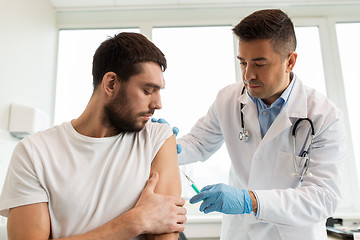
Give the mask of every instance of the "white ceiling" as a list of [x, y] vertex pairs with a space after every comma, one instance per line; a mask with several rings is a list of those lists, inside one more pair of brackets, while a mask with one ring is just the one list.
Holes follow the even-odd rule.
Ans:
[[356, 4], [360, 4], [360, 0], [49, 0], [56, 10], [102, 9], [110, 9], [115, 8], [119, 9], [124, 8], [124, 9], [147, 8], [178, 8], [201, 7], [220, 7], [243, 6], [284, 6], [323, 5], [335, 5]]

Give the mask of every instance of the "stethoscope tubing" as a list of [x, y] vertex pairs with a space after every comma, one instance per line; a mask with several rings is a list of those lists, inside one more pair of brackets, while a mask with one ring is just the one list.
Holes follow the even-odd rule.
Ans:
[[[303, 177], [307, 174], [310, 163], [310, 160], [313, 142], [315, 132], [312, 120], [308, 118], [300, 118], [294, 123], [292, 131], [293, 141], [293, 161], [295, 173], [295, 175], [300, 177], [299, 180], [301, 182], [303, 181]], [[307, 154], [306, 158], [303, 169], [302, 170], [300, 174], [296, 162], [296, 133], [298, 129], [298, 125], [303, 121], [308, 121], [311, 129], [311, 139], [310, 144], [307, 151], [304, 152]], [[241, 126], [242, 130], [239, 133], [239, 138], [240, 140], [244, 140], [244, 142], [247, 142], [249, 138], [249, 132], [246, 130], [243, 112], [242, 112], [244, 105], [243, 103], [240, 103], [240, 112]], [[245, 91], [245, 85], [242, 90], [241, 95], [243, 95]]]
[[295, 123], [293, 127], [292, 133], [293, 139], [293, 160], [295, 173], [298, 173], [299, 171], [297, 167], [295, 156], [296, 156], [296, 134], [298, 127], [298, 125], [303, 121], [308, 121], [311, 129], [311, 140], [308, 148], [305, 152], [304, 150], [305, 156], [303, 157], [307, 158], [305, 161], [303, 169], [300, 174], [298, 174], [300, 178], [299, 181], [301, 182], [303, 181], [303, 177], [307, 174], [311, 159], [311, 154], [314, 136], [315, 134], [313, 123], [309, 118], [299, 118]]

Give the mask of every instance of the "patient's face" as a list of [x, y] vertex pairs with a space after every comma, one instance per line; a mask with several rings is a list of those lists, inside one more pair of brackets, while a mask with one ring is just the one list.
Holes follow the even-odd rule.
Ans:
[[112, 102], [104, 107], [104, 112], [108, 122], [116, 133], [127, 132], [137, 132], [141, 130], [150, 119], [156, 109], [160, 109], [162, 107], [161, 102], [160, 91], [165, 85], [162, 70], [158, 64], [151, 62], [147, 62], [142, 64], [143, 72], [137, 75], [132, 76], [127, 83], [121, 83], [121, 88]]

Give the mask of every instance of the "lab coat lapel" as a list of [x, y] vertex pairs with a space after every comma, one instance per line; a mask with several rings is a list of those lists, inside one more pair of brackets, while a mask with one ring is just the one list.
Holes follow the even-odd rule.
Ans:
[[259, 146], [260, 147], [265, 144], [271, 141], [282, 132], [287, 129], [292, 127], [294, 121], [293, 119], [301, 118], [306, 117], [307, 107], [306, 93], [304, 88], [300, 80], [301, 79], [297, 79], [293, 87], [293, 89], [288, 101], [283, 108], [272, 124], [268, 131], [263, 138]]
[[282, 110], [276, 118], [267, 132], [260, 143], [259, 148], [273, 140], [273, 139], [286, 129], [290, 127], [291, 127], [292, 124], [289, 118], [289, 114], [287, 111], [283, 111], [286, 109], [282, 109]]
[[[272, 140], [276, 137], [280, 135], [284, 131], [291, 131], [293, 123], [299, 118], [306, 117], [307, 107], [307, 102], [306, 93], [304, 88], [302, 84], [298, 79], [295, 83], [293, 90], [287, 103], [277, 117], [270, 128], [267, 133], [264, 137], [260, 142], [255, 151], [253, 156], [251, 170], [249, 176], [249, 180], [248, 185], [249, 189], [253, 188], [257, 188], [259, 186], [264, 186], [264, 182], [268, 182], [270, 184], [272, 175], [272, 171], [263, 170], [264, 163], [267, 167], [274, 166], [276, 159], [274, 158], [268, 158], [268, 151], [278, 151], [273, 147], [277, 144], [272, 144]], [[289, 139], [282, 139], [278, 141], [287, 141], [289, 142], [292, 141], [290, 133], [282, 136], [289, 136]], [[293, 149], [289, 148], [289, 152]], [[259, 172], [261, 174], [259, 177]]]
[[308, 93], [307, 93], [303, 84], [300, 79], [296, 76], [296, 82], [295, 82], [293, 90], [289, 98], [288, 102], [284, 107], [283, 111], [284, 110], [289, 113], [288, 114], [289, 118], [297, 119], [300, 118], [306, 118], [308, 110], [307, 109], [307, 97]]

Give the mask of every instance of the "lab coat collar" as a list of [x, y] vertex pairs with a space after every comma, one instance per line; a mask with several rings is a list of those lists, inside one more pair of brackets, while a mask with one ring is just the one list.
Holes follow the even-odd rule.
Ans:
[[294, 73], [294, 78], [298, 79], [297, 80], [294, 84], [293, 91], [289, 97], [287, 104], [284, 107], [283, 112], [289, 114], [287, 115], [291, 118], [303, 118], [307, 117], [307, 94], [304, 86], [301, 80]]
[[[288, 114], [288, 117], [293, 118], [302, 118], [307, 117], [307, 94], [304, 86], [300, 79], [294, 73], [293, 76], [294, 85], [292, 91], [285, 105], [282, 110], [279, 114], [285, 113]], [[239, 95], [238, 99], [237, 99], [239, 103], [243, 103], [245, 105], [243, 110], [245, 110], [246, 106], [249, 105], [253, 104], [255, 105], [251, 98], [248, 95], [247, 90], [245, 90], [244, 94], [240, 94], [244, 86], [244, 84], [243, 83], [238, 85], [239, 89]]]
[[[280, 133], [286, 129], [291, 128], [296, 119], [301, 118], [307, 117], [307, 96], [306, 91], [303, 84], [298, 77], [294, 84], [292, 92], [289, 97], [288, 101], [283, 108], [263, 138], [263, 140], [260, 145], [265, 144], [270, 141], [275, 137], [279, 135]], [[294, 80], [296, 77], [294, 74]]]
[[[260, 142], [259, 147], [260, 147], [270, 141], [279, 134], [286, 129], [291, 127], [293, 123], [296, 119], [301, 118], [307, 117], [307, 94], [304, 86], [300, 79], [294, 74], [293, 80], [295, 80], [293, 88], [287, 102], [275, 120], [265, 136], [261, 139], [261, 135], [258, 120], [258, 115], [256, 105], [248, 95], [246, 90], [241, 96], [241, 92], [244, 85], [240, 83], [239, 89], [239, 93], [238, 102], [244, 104], [243, 111], [244, 116], [245, 120], [245, 128], [256, 130], [252, 133], [252, 137], [254, 137]], [[254, 121], [255, 118], [258, 121]]]
[[244, 87], [244, 84], [243, 83], [238, 85], [239, 89], [239, 95], [240, 95], [237, 100], [238, 100], [238, 102], [243, 104], [246, 105], [250, 103], [253, 103], [252, 99], [250, 98], [246, 89], [245, 90], [243, 94], [241, 94], [242, 91]]
[[246, 89], [243, 94], [241, 94], [244, 84], [242, 83], [243, 84], [239, 84], [239, 95], [240, 95], [237, 100], [239, 101], [239, 107], [241, 103], [244, 104], [242, 111], [243, 113], [244, 120], [244, 124], [246, 129], [252, 129], [251, 134], [251, 138], [254, 138], [254, 141], [259, 142], [260, 142], [262, 137], [261, 136], [260, 127], [258, 119], [258, 114], [256, 105], [249, 96]]

